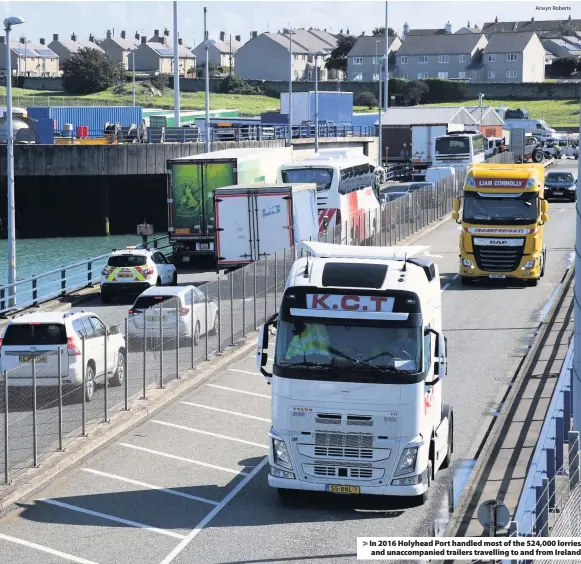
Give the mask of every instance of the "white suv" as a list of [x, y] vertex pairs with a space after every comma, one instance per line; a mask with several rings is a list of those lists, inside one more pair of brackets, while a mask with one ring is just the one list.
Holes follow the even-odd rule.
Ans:
[[135, 295], [153, 286], [172, 285], [177, 285], [177, 270], [162, 253], [154, 249], [148, 249], [133, 247], [113, 251], [108, 260], [107, 266], [102, 270], [100, 279], [101, 291], [101, 299], [103, 303], [109, 303], [113, 297], [122, 294], [130, 294]]
[[[39, 312], [20, 316], [9, 321], [1, 335], [0, 342], [0, 370], [7, 370], [9, 387], [29, 387], [33, 386], [32, 363], [34, 358], [37, 387], [58, 386], [58, 356], [60, 348], [61, 360], [61, 376], [63, 387], [69, 389], [82, 385], [82, 371], [85, 366], [85, 400], [91, 401], [95, 392], [95, 386], [99, 380], [104, 381], [105, 349], [105, 339], [107, 343], [107, 377], [112, 386], [119, 386], [124, 382], [126, 345], [124, 336], [120, 334], [118, 325], [108, 329], [98, 315], [90, 312]], [[85, 341], [85, 358], [82, 354], [82, 341], [83, 337]]]

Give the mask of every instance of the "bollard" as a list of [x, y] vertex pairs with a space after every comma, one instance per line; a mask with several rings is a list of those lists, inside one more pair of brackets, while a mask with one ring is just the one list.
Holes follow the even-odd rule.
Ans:
[[125, 336], [125, 344], [124, 367], [124, 410], [129, 412], [128, 399], [128, 366], [129, 344], [128, 319], [129, 318], [125, 318], [124, 324]]
[[163, 328], [163, 303], [159, 303], [159, 317], [160, 321], [159, 326], [159, 351], [160, 355], [159, 368], [160, 372], [159, 377], [159, 389], [163, 389]]
[[563, 392], [563, 419], [564, 423], [563, 434], [564, 437], [568, 437], [569, 432], [571, 429], [571, 391], [566, 388]]
[[33, 455], [33, 467], [38, 467], [38, 456], [37, 433], [37, 390], [36, 367], [36, 361], [34, 356], [32, 359], [32, 411]]
[[[191, 338], [191, 347], [190, 345], [191, 353], [191, 368], [194, 369], [195, 359], [194, 349], [195, 345], [194, 340], [195, 331], [194, 306], [196, 302], [194, 291], [193, 287], [190, 293], [190, 316]], [[208, 335], [208, 322], [207, 315], [206, 313], [205, 322], [205, 326], [206, 332], [205, 337], [207, 343]], [[201, 335], [201, 328], [200, 330], [200, 337]]]
[[38, 306], [38, 299], [37, 280], [36, 275], [33, 275], [32, 280], [32, 288], [33, 306]]
[[546, 464], [547, 468], [548, 490], [548, 501], [550, 510], [554, 510], [556, 505], [555, 494], [555, 477], [556, 471], [555, 448], [546, 448]]
[[209, 339], [208, 320], [209, 322], [208, 315], [208, 284], [206, 284], [204, 290], [204, 295], [205, 315], [206, 323], [205, 346], [205, 360], [207, 361], [209, 357]]
[[[571, 392], [571, 397], [572, 395], [572, 390], [574, 389], [573, 378], [573, 367], [569, 368], [569, 383], [568, 387]], [[571, 415], [573, 416], [575, 412], [573, 401], [571, 401]]]
[[90, 287], [93, 285], [92, 278], [92, 262], [90, 261], [88, 261], [87, 266], [87, 286]]
[[[109, 422], [108, 413], [108, 331], [105, 327], [104, 340], [104, 396], [104, 422], [107, 423]], [[95, 377], [96, 380], [96, 374]]]
[[147, 310], [144, 310], [142, 316], [143, 314], [143, 363], [142, 386], [142, 390], [143, 394], [141, 399], [147, 399], [146, 392], [146, 371], [147, 367], [146, 363], [147, 349]]
[[[257, 316], [257, 283], [256, 260], [253, 263], [253, 274], [254, 292], [253, 296], [254, 316], [254, 327], [256, 331], [258, 329]], [[296, 252], [296, 246], [295, 249], [295, 260], [297, 259]]]
[[6, 289], [2, 288], [0, 290], [0, 311], [4, 310], [5, 308], [5, 290]]
[[234, 346], [235, 342], [234, 333], [235, 335], [234, 326], [234, 275], [233, 272], [230, 276], [230, 302], [231, 324], [231, 346]]
[[568, 435], [568, 440], [569, 450], [568, 454], [569, 462], [569, 474], [570, 492], [574, 489], [579, 482], [579, 431], [570, 431]]
[[58, 351], [58, 417], [58, 426], [59, 444], [58, 451], [64, 451], [63, 444], [63, 400], [62, 377], [62, 356], [63, 348], [59, 346]]
[[548, 498], [547, 494], [548, 488], [548, 482], [546, 478], [543, 478], [541, 486], [535, 486], [536, 496], [536, 511], [535, 526], [536, 536], [540, 537], [544, 537], [548, 536]]
[[61, 296], [65, 296], [66, 294], [66, 269], [62, 269], [61, 272]]
[[560, 473], [563, 467], [563, 455], [564, 445], [563, 422], [563, 417], [556, 417], [555, 420], [556, 429], [555, 438], [555, 458], [556, 470]]
[[10, 484], [9, 475], [9, 396], [8, 373], [5, 369], [3, 372], [4, 394], [4, 482], [6, 485]]
[[[242, 270], [242, 291], [243, 289], [242, 304], [243, 320], [242, 327], [242, 335], [244, 339], [246, 336], [246, 269], [245, 266]], [[286, 257], [286, 252], [285, 255]]]
[[[176, 318], [176, 338], [175, 342], [176, 358], [175, 357], [176, 365], [176, 379], [180, 379], [179, 370], [179, 358], [180, 336], [180, 298], [175, 298]], [[192, 308], [193, 310], [193, 303]]]
[[86, 381], [85, 342], [85, 337], [81, 335], [82, 349], [82, 388], [81, 392], [82, 398], [82, 435], [83, 437], [87, 436], [86, 431]]
[[221, 353], [221, 316], [222, 312], [221, 303], [221, 289], [220, 276], [218, 275], [217, 283], [218, 303], [218, 309], [217, 313], [218, 321], [218, 353]]

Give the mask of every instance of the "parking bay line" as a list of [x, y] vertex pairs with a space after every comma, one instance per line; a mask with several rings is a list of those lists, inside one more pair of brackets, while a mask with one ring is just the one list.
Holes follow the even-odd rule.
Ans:
[[56, 556], [66, 560], [80, 564], [98, 564], [93, 561], [74, 556], [60, 551], [25, 540], [10, 536], [0, 533], [0, 540], [3, 540], [17, 544]]
[[268, 462], [268, 457], [265, 457], [239, 484], [232, 489], [220, 503], [209, 512], [206, 516], [178, 545], [160, 564], [170, 564], [191, 542], [232, 500], [263, 468]]
[[152, 423], [154, 423], [179, 429], [201, 434], [211, 436], [222, 439], [240, 443], [252, 446], [255, 446], [268, 449], [270, 446], [253, 442], [235, 438], [219, 434], [201, 430], [177, 424], [156, 420], [152, 420]]
[[219, 389], [234, 392], [253, 396], [265, 398], [271, 400], [271, 395], [257, 393], [229, 387], [213, 384], [205, 384], [208, 386]]
[[243, 417], [251, 419], [270, 423], [271, 421], [270, 419], [264, 418], [259, 417], [238, 412], [207, 406], [191, 402], [183, 401], [181, 404], [197, 407], [209, 410]]
[[164, 530], [137, 522], [90, 510], [66, 503], [47, 498], [43, 498], [36, 500], [42, 502], [78, 512], [114, 522], [127, 525], [132, 527], [146, 530], [167, 536], [180, 539], [185, 539], [187, 535], [184, 535], [170, 531]]
[[156, 491], [160, 491], [169, 494], [213, 505], [218, 505], [218, 502], [171, 489], [153, 485], [143, 482], [105, 472], [89, 468], [83, 468], [82, 470], [93, 474], [132, 484]]
[[259, 373], [244, 370], [232, 368], [228, 368], [229, 371], [256, 376], [258, 376], [261, 374], [257, 374]]
[[173, 459], [182, 461], [201, 466], [217, 470], [220, 470], [231, 474], [238, 475], [247, 476], [248, 474], [242, 471], [235, 470], [199, 461], [192, 459], [158, 451], [126, 443], [118, 443], [119, 445], [156, 455]]

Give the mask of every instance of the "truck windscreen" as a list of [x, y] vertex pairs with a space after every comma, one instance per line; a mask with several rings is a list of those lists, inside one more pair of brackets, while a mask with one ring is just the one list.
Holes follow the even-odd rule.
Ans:
[[[395, 376], [417, 374], [421, 369], [422, 336], [421, 327], [391, 327], [356, 325], [344, 325], [336, 320], [329, 322], [321, 320], [300, 322], [278, 320], [275, 365], [282, 370], [295, 368], [300, 370], [292, 371], [285, 370], [285, 377], [301, 379], [315, 379], [329, 381], [342, 381], [384, 383], [393, 383]], [[308, 371], [311, 367], [316, 369], [316, 377]]]
[[514, 224], [519, 225], [535, 223], [538, 215], [537, 198], [537, 194], [534, 193], [524, 194], [514, 198], [500, 197], [483, 197], [474, 192], [466, 192], [465, 195], [463, 215], [463, 221], [471, 223], [488, 224]]
[[445, 137], [436, 139], [435, 148], [436, 154], [437, 156], [448, 155], [470, 155], [470, 142], [468, 137]]
[[321, 191], [330, 189], [333, 177], [333, 169], [329, 168], [290, 168], [282, 171], [281, 174], [283, 183], [316, 183], [317, 191]]

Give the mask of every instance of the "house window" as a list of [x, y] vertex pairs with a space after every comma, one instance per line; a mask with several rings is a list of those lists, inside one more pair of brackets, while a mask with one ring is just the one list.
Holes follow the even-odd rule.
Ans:
[[427, 79], [428, 77], [428, 73], [426, 72], [418, 72], [417, 74], [417, 78], [421, 80], [422, 79]]
[[514, 79], [517, 78], [517, 71], [515, 70], [507, 70], [506, 73], [506, 78]]
[[495, 78], [495, 71], [488, 71], [488, 79], [490, 80]]
[[362, 73], [352, 73], [352, 81], [361, 81], [363, 80], [363, 76]]
[[379, 73], [374, 73], [373, 76], [373, 81], [379, 81]]
[[496, 62], [496, 54], [488, 54], [487, 57], [487, 62]]
[[363, 63], [363, 57], [353, 57], [353, 65], [362, 65]]
[[406, 56], [401, 56], [400, 59], [400, 64], [407, 64], [408, 62], [408, 57]]
[[460, 71], [458, 74], [458, 78], [461, 79], [466, 79], [466, 72], [464, 71]]
[[457, 62], [461, 63], [465, 63], [466, 61], [466, 55], [459, 55], [459, 61]]
[[438, 78], [441, 79], [448, 79], [448, 72], [438, 72]]
[[449, 56], [447, 55], [439, 55], [438, 58], [438, 63], [443, 64], [448, 63], [449, 61]]
[[516, 53], [508, 53], [506, 59], [507, 62], [516, 62], [518, 59], [518, 54]]
[[402, 77], [404, 80], [408, 80], [408, 73], [404, 72], [403, 74], [402, 72]]
[[418, 58], [418, 62], [421, 64], [427, 64], [428, 62], [428, 56], [426, 55], [422, 56], [419, 56]]

